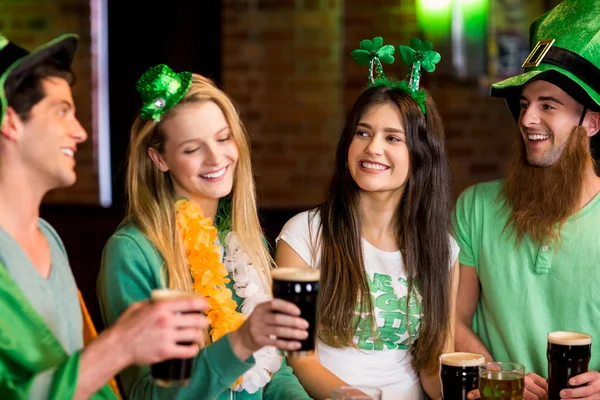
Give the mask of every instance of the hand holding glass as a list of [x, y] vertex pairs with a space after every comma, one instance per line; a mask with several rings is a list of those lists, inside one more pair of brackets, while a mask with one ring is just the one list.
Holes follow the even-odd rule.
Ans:
[[[158, 386], [166, 387], [183, 386], [188, 383], [192, 373], [193, 357], [188, 359], [170, 359], [151, 365], [151, 375], [154, 383]], [[198, 296], [194, 293], [165, 289], [160, 289], [158, 290], [153, 290], [151, 294], [151, 301], [156, 302], [194, 296]], [[192, 343], [177, 343], [183, 345], [189, 345]]]
[[591, 336], [583, 333], [573, 332], [558, 332], [548, 333], [547, 360], [548, 358], [548, 400], [560, 399], [560, 390], [573, 387], [567, 383], [573, 377], [588, 371], [588, 365], [591, 358], [591, 344], [592, 340]]
[[472, 353], [457, 352], [444, 354], [440, 355], [440, 378], [442, 386], [442, 398], [446, 400], [466, 400], [469, 392], [478, 388], [479, 382], [479, 367], [485, 363], [485, 359], [483, 355]]
[[304, 319], [309, 323], [308, 332], [308, 337], [301, 341], [301, 348], [296, 351], [283, 351], [283, 356], [303, 356], [313, 354], [315, 346], [317, 317], [316, 312], [317, 299], [319, 289], [320, 271], [307, 268], [281, 267], [275, 269], [271, 272], [273, 281], [272, 289], [274, 298], [282, 299], [296, 305], [301, 311], [300, 317]]

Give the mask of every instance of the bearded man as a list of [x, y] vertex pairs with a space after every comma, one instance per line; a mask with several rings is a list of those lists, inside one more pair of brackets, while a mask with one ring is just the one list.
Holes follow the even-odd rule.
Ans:
[[[547, 333], [555, 331], [577, 331], [600, 337], [600, 197], [600, 180], [594, 157], [600, 154], [600, 44], [600, 2], [596, 0], [566, 0], [536, 20], [530, 30], [532, 51], [524, 64], [524, 73], [493, 85], [491, 96], [504, 98], [519, 127], [520, 134], [516, 142], [514, 159], [506, 179], [474, 185], [465, 190], [458, 199], [453, 219], [456, 239], [460, 247], [460, 279], [456, 315], [456, 350], [483, 354], [488, 360], [522, 363], [528, 373], [525, 379], [525, 399], [547, 399]], [[572, 378], [568, 383], [574, 387], [560, 391], [563, 399], [600, 399], [600, 366], [600, 344], [592, 346], [591, 371]]]

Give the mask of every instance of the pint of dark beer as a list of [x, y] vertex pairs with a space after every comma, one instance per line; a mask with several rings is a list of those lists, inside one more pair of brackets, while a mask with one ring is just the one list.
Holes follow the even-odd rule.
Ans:
[[480, 396], [481, 400], [522, 400], [524, 392], [524, 366], [520, 364], [499, 362], [489, 362], [479, 367], [480, 376], [479, 383]]
[[444, 354], [440, 355], [440, 377], [442, 388], [442, 398], [445, 400], [467, 400], [467, 395], [470, 391], [478, 388], [479, 378], [479, 366], [485, 364], [485, 359], [481, 354], [457, 352]]
[[548, 392], [549, 400], [560, 399], [559, 393], [563, 389], [573, 387], [567, 383], [573, 377], [588, 371], [588, 365], [591, 358], [591, 344], [592, 340], [591, 336], [583, 333], [571, 332], [553, 332], [548, 334], [548, 345], [547, 349], [548, 369]]
[[[171, 359], [160, 362], [151, 366], [151, 374], [154, 384], [164, 387], [183, 386], [188, 383], [192, 373], [193, 357], [188, 359]], [[156, 302], [160, 301], [192, 296], [197, 296], [194, 293], [165, 289], [152, 290], [151, 297], [151, 301]], [[178, 344], [187, 345], [191, 343], [183, 342]]]
[[283, 267], [272, 270], [273, 287], [272, 288], [274, 297], [293, 303], [300, 308], [301, 312], [300, 317], [309, 322], [308, 333], [308, 337], [301, 341], [301, 348], [296, 351], [283, 351], [284, 356], [300, 356], [313, 354], [314, 350], [316, 337], [316, 307], [319, 288], [320, 271], [308, 268]]

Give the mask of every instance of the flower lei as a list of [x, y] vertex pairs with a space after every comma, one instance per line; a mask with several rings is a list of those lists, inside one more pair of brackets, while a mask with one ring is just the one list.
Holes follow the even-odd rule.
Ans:
[[[239, 328], [254, 309], [256, 305], [271, 298], [263, 286], [257, 271], [252, 265], [245, 252], [241, 249], [235, 233], [231, 232], [230, 199], [224, 199], [220, 202], [215, 219], [216, 229], [210, 218], [205, 218], [200, 206], [183, 198], [176, 203], [176, 221], [190, 267], [195, 292], [205, 297], [209, 304], [208, 320], [211, 326], [209, 334], [213, 342], [226, 334]], [[264, 347], [253, 354], [256, 364], [233, 384], [232, 389], [236, 391], [246, 390], [250, 393], [256, 392], [270, 381], [271, 375], [280, 368], [281, 360], [274, 347]], [[242, 313], [236, 311], [237, 304], [232, 297], [232, 291], [225, 285], [230, 282], [229, 273], [235, 278], [234, 287], [237, 295], [244, 300], [241, 307]], [[223, 243], [226, 250], [223, 264], [216, 239]]]
[[217, 237], [217, 229], [213, 226], [211, 218], [205, 218], [200, 207], [193, 202], [186, 200], [180, 200], [176, 203], [177, 219], [177, 227], [183, 243], [190, 267], [190, 271], [193, 279], [193, 288], [195, 292], [205, 297], [209, 304], [209, 311], [207, 317], [211, 327], [209, 332], [212, 342], [216, 341], [224, 335], [238, 328], [245, 320], [244, 316], [236, 310], [237, 304], [232, 298], [232, 291], [225, 286], [229, 281], [228, 272], [220, 261], [219, 247], [215, 244]]

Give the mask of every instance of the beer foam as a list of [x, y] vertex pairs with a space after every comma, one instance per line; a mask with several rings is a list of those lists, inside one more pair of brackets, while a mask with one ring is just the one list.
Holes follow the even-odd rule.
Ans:
[[287, 267], [278, 267], [271, 271], [272, 278], [275, 279], [285, 281], [291, 281], [304, 282], [319, 281], [320, 277], [320, 270], [309, 268]]
[[548, 333], [548, 342], [553, 344], [560, 345], [570, 346], [577, 345], [589, 345], [592, 341], [592, 337], [589, 335], [584, 333], [574, 332], [559, 331], [555, 332]]
[[151, 293], [151, 300], [154, 301], [172, 300], [177, 299], [197, 296], [195, 293], [177, 290], [169, 289], [154, 289]]
[[482, 365], [485, 363], [485, 359], [482, 355], [474, 353], [458, 352], [453, 353], [448, 353], [440, 355], [440, 360], [441, 364], [448, 366], [459, 367], [472, 367]]

